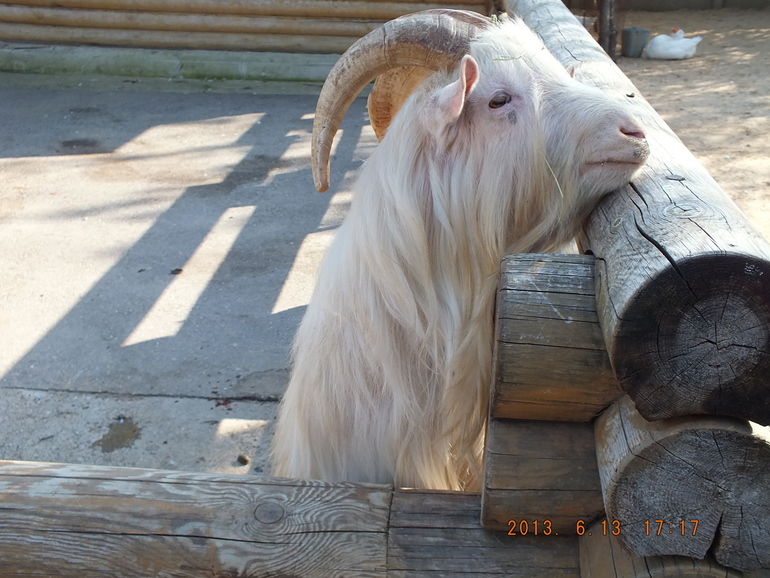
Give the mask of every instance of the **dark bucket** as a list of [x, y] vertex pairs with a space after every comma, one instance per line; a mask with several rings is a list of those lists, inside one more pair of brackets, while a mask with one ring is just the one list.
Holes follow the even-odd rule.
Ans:
[[637, 58], [641, 57], [644, 48], [647, 42], [650, 32], [649, 30], [635, 27], [622, 28], [622, 55], [626, 57]]

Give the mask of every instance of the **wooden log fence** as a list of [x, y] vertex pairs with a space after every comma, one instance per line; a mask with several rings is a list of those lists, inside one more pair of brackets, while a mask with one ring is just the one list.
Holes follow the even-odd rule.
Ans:
[[549, 0], [510, 0], [511, 8], [542, 35], [550, 51], [566, 66], [575, 67], [576, 77], [628, 102], [644, 127], [652, 152], [640, 178], [618, 192], [605, 198], [589, 219], [581, 243], [599, 259], [596, 278], [598, 312], [607, 350], [621, 388], [633, 398], [639, 410], [648, 420], [695, 414], [718, 414], [745, 418], [766, 425], [770, 422], [770, 398], [767, 394], [767, 381], [770, 374], [770, 245], [756, 230], [631, 83], [560, 3]]
[[[607, 354], [596, 337], [596, 297], [591, 283], [598, 261], [591, 255], [509, 255], [503, 262], [496, 316], [496, 365], [485, 451], [485, 473], [482, 496], [482, 525], [492, 530], [548, 528], [561, 535], [576, 535], [604, 517], [603, 533], [617, 531], [617, 539], [634, 559], [672, 555], [702, 559], [708, 554], [723, 567], [751, 571], [770, 566], [770, 430], [742, 419], [720, 416], [686, 416], [650, 422], [643, 418], [607, 373]], [[565, 407], [575, 411], [565, 420]], [[518, 395], [514, 383], [523, 383]]]
[[497, 576], [528, 578], [535, 576], [580, 577], [577, 536], [542, 541], [532, 536], [506, 536], [481, 529], [478, 494], [398, 490], [388, 486], [204, 474], [108, 467], [16, 462], [0, 462], [0, 576], [53, 576], [71, 578], [210, 578], [287, 576], [316, 577]]
[[[524, 431], [526, 420], [565, 420], [565, 403], [576, 403], [573, 420], [589, 420], [611, 403], [595, 423], [596, 454], [607, 525], [618, 524], [616, 537], [634, 560], [670, 554], [703, 559], [708, 553], [719, 564], [747, 572], [770, 567], [770, 447], [766, 430], [747, 421], [770, 422], [770, 275], [770, 246], [754, 229], [621, 72], [560, 3], [547, 0], [511, 0], [512, 8], [545, 39], [547, 47], [580, 79], [628, 101], [642, 122], [653, 152], [641, 176], [624, 189], [606, 197], [589, 218], [579, 243], [595, 257], [594, 285], [584, 256], [516, 256], [503, 263], [497, 313], [495, 383], [492, 396], [482, 512], [484, 526], [498, 529], [504, 517], [499, 512], [540, 511], [543, 516], [583, 512], [583, 518], [572, 522], [592, 524], [599, 518], [585, 515], [593, 509], [591, 492], [576, 494], [568, 483], [558, 483], [561, 500], [554, 497], [551, 476], [536, 477], [526, 468], [510, 471], [504, 488], [494, 474], [499, 453], [508, 461], [527, 454], [527, 437], [514, 434], [503, 445], [496, 434], [501, 417], [517, 418], [506, 426], [514, 432]], [[553, 466], [565, 463], [564, 440], [554, 427], [555, 444], [539, 455]], [[627, 397], [611, 400], [615, 394], [607, 360]], [[559, 372], [575, 374], [576, 379], [559, 379]], [[595, 291], [596, 310], [589, 295]], [[608, 359], [599, 354], [604, 344]]]

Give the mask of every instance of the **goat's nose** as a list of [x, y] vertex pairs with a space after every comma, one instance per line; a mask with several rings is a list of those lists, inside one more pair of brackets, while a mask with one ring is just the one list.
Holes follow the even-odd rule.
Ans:
[[629, 137], [644, 140], [646, 136], [642, 129], [636, 126], [632, 125], [620, 126], [620, 132], [625, 135]]

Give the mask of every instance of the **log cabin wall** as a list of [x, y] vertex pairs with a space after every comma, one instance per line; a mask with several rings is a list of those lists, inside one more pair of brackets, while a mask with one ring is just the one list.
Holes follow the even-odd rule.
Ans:
[[342, 53], [357, 39], [386, 21], [411, 12], [434, 8], [455, 8], [489, 14], [494, 6], [493, 0], [448, 0], [433, 2], [414, 0], [376, 1], [352, 0], [173, 0], [15, 0], [10, 2], [0, 2], [0, 41], [60, 44], [79, 44], [149, 48], [253, 51], [313, 53]]

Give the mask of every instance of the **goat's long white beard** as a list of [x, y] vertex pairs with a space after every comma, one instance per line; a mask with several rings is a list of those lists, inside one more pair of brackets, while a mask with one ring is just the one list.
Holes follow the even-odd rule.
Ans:
[[[519, 151], [521, 158], [511, 159], [512, 150], [455, 150], [460, 159], [437, 155], [431, 142], [414, 140], [414, 133], [396, 119], [389, 130], [398, 136], [383, 140], [360, 176], [351, 211], [323, 261], [317, 286], [294, 343], [292, 377], [282, 403], [273, 443], [274, 473], [279, 476], [367, 482], [394, 483], [399, 486], [441, 489], [479, 489], [481, 459], [492, 368], [494, 304], [502, 255], [512, 245], [517, 251], [543, 250], [562, 242], [558, 233], [562, 200], [544, 161], [544, 149]], [[512, 183], [511, 188], [501, 191], [499, 183]], [[521, 233], [512, 238], [511, 228]], [[409, 111], [402, 117], [415, 118]]]
[[[461, 344], [443, 338], [451, 323], [424, 317], [417, 327], [402, 326], [389, 309], [386, 299], [365, 272], [355, 271], [356, 282], [347, 285], [349, 271], [342, 268], [331, 274], [338, 279], [345, 278], [346, 291], [334, 286], [332, 279], [322, 279], [295, 341], [293, 383], [303, 383], [303, 387], [288, 387], [283, 410], [295, 412], [289, 428], [278, 429], [276, 443], [276, 473], [284, 476], [390, 483], [412, 487], [461, 489], [477, 479], [478, 452], [486, 398], [489, 370], [485, 378], [475, 374], [474, 368], [491, 366], [491, 343], [479, 348], [478, 334], [491, 337], [491, 311]], [[342, 229], [339, 238], [344, 243], [346, 230]], [[469, 392], [469, 378], [476, 382]], [[290, 458], [284, 465], [282, 455]]]

